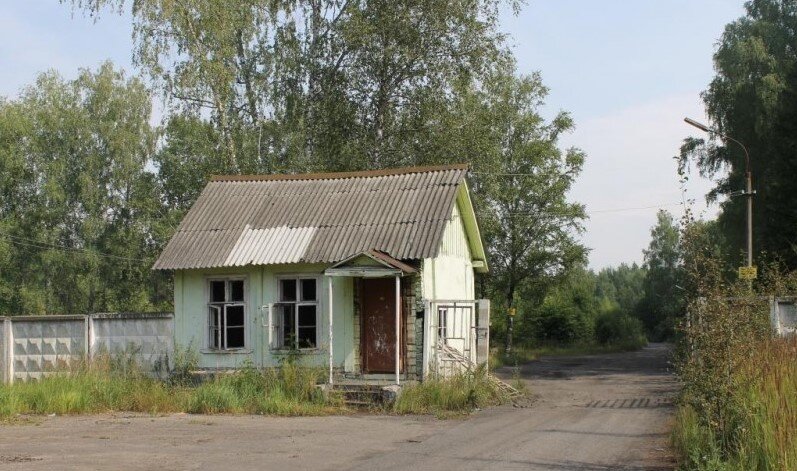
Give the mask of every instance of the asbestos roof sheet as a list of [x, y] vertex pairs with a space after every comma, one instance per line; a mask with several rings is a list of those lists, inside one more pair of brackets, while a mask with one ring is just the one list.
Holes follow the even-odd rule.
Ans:
[[205, 188], [154, 265], [153, 269], [184, 269], [292, 263], [337, 262], [364, 251], [377, 250], [397, 259], [419, 259], [436, 256], [445, 223], [449, 219], [459, 186], [463, 184], [467, 165], [452, 165], [362, 172], [317, 174], [214, 177]]

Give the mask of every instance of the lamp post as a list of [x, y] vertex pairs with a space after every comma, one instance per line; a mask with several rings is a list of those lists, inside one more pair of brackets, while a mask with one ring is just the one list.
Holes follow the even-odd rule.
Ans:
[[683, 121], [707, 133], [716, 135], [728, 141], [733, 142], [741, 147], [745, 156], [745, 168], [746, 190], [742, 193], [747, 199], [747, 267], [753, 267], [752, 239], [753, 234], [752, 221], [752, 199], [754, 192], [752, 189], [749, 154], [745, 146], [737, 140], [731, 137], [717, 131], [701, 123], [687, 117]]

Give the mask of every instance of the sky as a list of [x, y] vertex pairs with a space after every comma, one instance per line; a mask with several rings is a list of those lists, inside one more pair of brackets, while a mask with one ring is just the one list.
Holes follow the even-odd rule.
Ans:
[[[507, 9], [501, 18], [501, 29], [510, 35], [509, 42], [517, 59], [519, 72], [525, 74], [540, 71], [550, 92], [543, 114], [550, 117], [563, 110], [573, 115], [577, 130], [561, 139], [563, 147], [578, 147], [587, 153], [586, 164], [569, 197], [586, 205], [589, 216], [581, 241], [591, 249], [589, 266], [597, 269], [622, 263], [641, 262], [659, 207], [680, 216], [682, 196], [674, 159], [683, 138], [700, 133], [683, 123], [684, 116], [705, 120], [700, 95], [713, 77], [712, 54], [725, 25], [743, 14], [742, 0], [528, 0], [517, 16]], [[66, 78], [74, 78], [80, 68], [94, 68], [107, 59], [135, 74], [131, 64], [132, 30], [129, 17], [106, 13], [96, 21], [54, 0], [0, 0], [0, 95], [12, 97], [35, 80], [38, 73], [53, 68]], [[716, 214], [716, 205], [707, 208], [704, 197], [713, 183], [694, 175], [687, 186], [687, 196], [696, 200], [694, 209], [709, 218]]]

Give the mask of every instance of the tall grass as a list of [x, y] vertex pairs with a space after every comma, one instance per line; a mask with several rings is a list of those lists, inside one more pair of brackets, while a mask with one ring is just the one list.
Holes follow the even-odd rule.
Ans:
[[188, 391], [168, 386], [143, 374], [139, 368], [129, 368], [123, 372], [116, 368], [119, 362], [110, 356], [102, 356], [90, 362], [83, 362], [70, 371], [57, 372], [38, 381], [21, 382], [0, 387], [0, 416], [5, 418], [18, 414], [62, 414], [93, 413], [111, 411], [129, 411], [153, 413], [175, 412], [181, 410]]
[[429, 379], [421, 383], [406, 386], [393, 405], [393, 411], [400, 414], [433, 414], [439, 417], [454, 414], [462, 414], [470, 412], [476, 408], [483, 408], [506, 403], [509, 399], [488, 377], [485, 368], [480, 368], [472, 374], [461, 374], [446, 378]]
[[682, 458], [683, 469], [706, 470], [797, 470], [797, 339], [778, 339], [759, 343], [757, 350], [735, 369], [730, 378], [733, 385], [730, 395], [723, 404], [722, 422], [705, 420], [692, 405], [685, 404], [679, 410], [673, 435], [673, 441]]
[[289, 362], [277, 369], [258, 370], [249, 365], [234, 373], [220, 374], [196, 387], [189, 386], [183, 381], [165, 382], [149, 377], [134, 363], [115, 356], [107, 355], [80, 364], [71, 370], [52, 374], [40, 380], [0, 386], [0, 418], [8, 418], [20, 414], [74, 414], [122, 411], [153, 413], [187, 412], [196, 413], [247, 413], [277, 415], [319, 415], [343, 411], [342, 401], [333, 395], [325, 394], [315, 385], [325, 378], [320, 370], [300, 366]]
[[223, 412], [267, 414], [272, 415], [318, 415], [339, 412], [342, 406], [342, 400], [338, 397], [323, 393], [316, 385], [324, 379], [322, 370], [301, 367], [289, 361], [278, 368], [267, 369], [262, 371], [247, 366], [233, 374], [219, 376], [212, 381], [204, 383], [192, 391], [186, 411], [193, 413], [219, 413]]

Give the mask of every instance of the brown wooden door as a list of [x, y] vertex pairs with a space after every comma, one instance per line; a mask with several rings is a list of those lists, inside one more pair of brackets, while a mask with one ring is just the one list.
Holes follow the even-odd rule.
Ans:
[[363, 370], [367, 373], [395, 373], [396, 330], [395, 325], [395, 278], [390, 278], [362, 279], [362, 332]]

